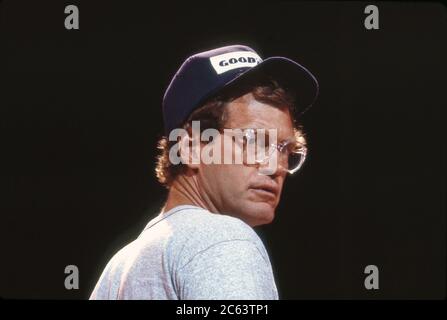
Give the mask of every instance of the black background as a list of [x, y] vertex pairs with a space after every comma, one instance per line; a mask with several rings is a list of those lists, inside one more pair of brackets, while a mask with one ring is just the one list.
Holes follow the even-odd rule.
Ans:
[[[301, 62], [318, 77], [322, 93], [316, 104], [302, 119], [309, 143], [310, 157], [303, 170], [288, 181], [274, 223], [257, 229], [270, 254], [281, 299], [384, 298], [445, 298], [445, 156], [444, 131], [447, 13], [444, 6], [434, 3], [379, 3], [381, 29], [369, 31], [364, 28], [364, 8], [369, 3], [279, 2], [242, 4], [222, 1], [213, 4], [155, 5], [150, 2], [72, 1], [14, 1], [0, 2], [0, 69], [1, 183], [1, 221], [0, 296], [8, 298], [48, 298], [87, 299], [108, 259], [120, 248], [137, 236], [149, 219], [157, 214], [167, 194], [154, 177], [156, 143], [162, 132], [161, 98], [172, 76], [186, 57], [193, 53], [224, 45], [240, 43], [251, 46], [263, 56], [282, 55]], [[380, 272], [380, 289], [369, 291], [364, 288], [364, 267], [370, 264], [378, 265]], [[80, 290], [64, 289], [64, 267], [70, 264], [78, 265], [80, 272]], [[80, 12], [80, 30], [66, 30], [64, 9], [67, 4], [78, 4]]]

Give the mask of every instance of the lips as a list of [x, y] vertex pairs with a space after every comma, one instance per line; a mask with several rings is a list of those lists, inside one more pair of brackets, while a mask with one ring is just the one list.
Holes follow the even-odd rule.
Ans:
[[274, 183], [273, 182], [271, 183], [263, 183], [253, 184], [248, 188], [261, 193], [265, 193], [267, 195], [269, 194], [275, 197], [276, 198], [279, 192], [279, 190], [278, 186]]

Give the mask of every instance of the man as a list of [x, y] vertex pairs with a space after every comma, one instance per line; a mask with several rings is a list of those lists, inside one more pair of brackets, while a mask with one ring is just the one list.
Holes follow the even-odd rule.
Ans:
[[[279, 299], [269, 257], [261, 240], [252, 228], [273, 221], [286, 175], [298, 171], [305, 158], [305, 140], [295, 118], [312, 105], [318, 93], [318, 82], [309, 71], [294, 61], [281, 57], [273, 57], [262, 60], [254, 50], [246, 46], [234, 45], [195, 54], [186, 60], [171, 81], [163, 100], [163, 112], [166, 137], [158, 143], [161, 150], [156, 169], [158, 180], [169, 189], [167, 202], [158, 216], [150, 221], [138, 238], [119, 251], [108, 263], [91, 295], [91, 299]], [[216, 162], [203, 161], [203, 151], [207, 150]], [[220, 161], [230, 149], [231, 164]], [[249, 150], [255, 150], [252, 158]], [[236, 157], [243, 160], [236, 163]], [[270, 136], [276, 137], [272, 143]]]

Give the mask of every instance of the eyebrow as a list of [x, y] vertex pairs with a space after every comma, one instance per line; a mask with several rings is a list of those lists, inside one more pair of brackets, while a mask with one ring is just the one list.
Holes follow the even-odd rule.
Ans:
[[[265, 129], [267, 128], [257, 128], [253, 127], [239, 128], [229, 128], [225, 127], [222, 129], [233, 130], [240, 130], [243, 132], [244, 132], [251, 129], [256, 131], [259, 130], [264, 130], [264, 133], [266, 137], [266, 139], [270, 139], [269, 133], [268, 131], [276, 128]], [[291, 142], [295, 143], [297, 142], [295, 134], [293, 134], [293, 135], [286, 138], [277, 142], [277, 144], [282, 144], [286, 142]]]

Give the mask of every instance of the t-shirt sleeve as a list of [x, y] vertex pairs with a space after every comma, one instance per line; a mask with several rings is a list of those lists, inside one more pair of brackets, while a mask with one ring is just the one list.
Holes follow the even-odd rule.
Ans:
[[267, 262], [256, 245], [256, 244], [249, 240], [229, 240], [216, 243], [197, 253], [193, 256], [182, 266], [176, 271], [176, 279], [180, 299], [185, 300], [197, 299], [248, 300], [274, 300], [278, 299], [271, 267], [269, 262]]

